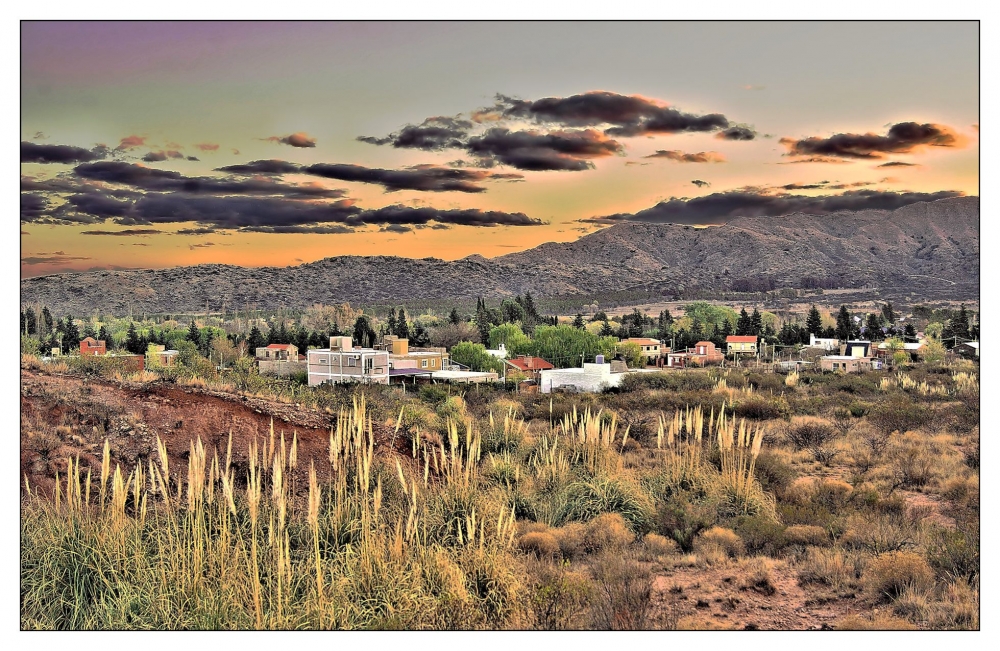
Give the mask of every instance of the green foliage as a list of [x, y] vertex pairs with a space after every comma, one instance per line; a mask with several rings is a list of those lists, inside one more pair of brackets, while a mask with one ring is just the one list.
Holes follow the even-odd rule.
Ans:
[[450, 357], [453, 362], [467, 366], [474, 371], [491, 371], [499, 373], [503, 372], [503, 361], [496, 358], [488, 354], [484, 345], [470, 342], [460, 342], [453, 347], [450, 352]]
[[561, 507], [557, 512], [553, 524], [557, 526], [569, 521], [587, 521], [603, 513], [618, 513], [626, 520], [634, 533], [645, 533], [649, 528], [652, 514], [650, 504], [640, 491], [618, 481], [607, 479], [596, 479], [591, 481], [579, 481], [568, 485], [561, 497]]
[[733, 325], [739, 320], [739, 316], [736, 311], [731, 308], [724, 306], [713, 305], [704, 301], [695, 301], [684, 306], [685, 315], [693, 321], [698, 321], [710, 331], [715, 325], [721, 327], [726, 320]]
[[629, 368], [644, 368], [646, 365], [646, 359], [641, 348], [638, 344], [630, 342], [620, 342], [618, 345], [618, 352], [624, 359]]
[[593, 361], [597, 354], [601, 354], [611, 358], [620, 344], [615, 337], [601, 337], [584, 330], [577, 329], [569, 325], [547, 326], [542, 325], [535, 328], [533, 337], [523, 352], [519, 349], [518, 354], [527, 354], [540, 357], [550, 362], [557, 368], [578, 367], [582, 361]]
[[524, 334], [519, 324], [515, 323], [504, 323], [499, 325], [491, 327], [489, 333], [489, 348], [494, 349], [498, 349], [501, 343], [505, 345], [510, 355], [524, 354], [530, 347], [530, 338]]

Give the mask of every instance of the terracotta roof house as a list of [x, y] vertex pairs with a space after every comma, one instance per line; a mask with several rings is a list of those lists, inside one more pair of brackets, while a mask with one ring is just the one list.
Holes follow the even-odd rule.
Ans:
[[271, 344], [265, 347], [260, 347], [255, 350], [257, 360], [267, 360], [274, 361], [278, 360], [285, 361], [298, 361], [299, 357], [298, 347], [293, 344]]
[[646, 359], [647, 363], [654, 361], [661, 356], [661, 347], [662, 343], [658, 340], [649, 338], [635, 337], [623, 340], [623, 343], [632, 343], [637, 345], [641, 348], [643, 355]]
[[80, 341], [80, 354], [84, 356], [89, 355], [106, 355], [106, 345], [104, 340], [97, 340], [91, 337], [86, 337]]
[[758, 337], [754, 335], [752, 336], [730, 335], [726, 337], [727, 350], [727, 354], [732, 355], [756, 355], [758, 351], [757, 347]]
[[517, 370], [527, 374], [533, 380], [538, 381], [542, 370], [553, 370], [555, 366], [542, 358], [534, 356], [526, 356], [522, 355], [512, 359], [504, 360], [506, 364]]
[[672, 368], [684, 368], [688, 366], [704, 366], [710, 364], [714, 364], [721, 363], [724, 357], [722, 353], [716, 349], [715, 345], [710, 341], [698, 341], [695, 346], [684, 351], [670, 352], [667, 355], [667, 367]]

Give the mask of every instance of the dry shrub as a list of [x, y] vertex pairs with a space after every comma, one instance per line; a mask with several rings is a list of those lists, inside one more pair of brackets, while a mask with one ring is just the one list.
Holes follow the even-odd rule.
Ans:
[[608, 549], [619, 549], [626, 546], [634, 540], [634, 535], [628, 527], [621, 515], [617, 513], [605, 513], [595, 518], [586, 524], [586, 529], [584, 537], [584, 549], [589, 553], [593, 553]]
[[814, 500], [818, 503], [828, 508], [833, 511], [843, 508], [847, 503], [854, 489], [850, 484], [842, 480], [830, 479], [823, 479], [816, 484]]
[[612, 552], [602, 554], [591, 567], [591, 571], [595, 585], [595, 596], [592, 609], [592, 626], [600, 630], [641, 630], [645, 628], [651, 608], [651, 599], [653, 580], [652, 571], [632, 558]]
[[768, 596], [773, 595], [777, 591], [772, 579], [770, 563], [765, 559], [757, 557], [748, 560], [743, 563], [743, 570], [744, 574], [740, 584], [740, 590], [752, 590]]
[[714, 630], [719, 631], [733, 629], [722, 622], [711, 619], [705, 619], [695, 616], [688, 615], [678, 619], [676, 625], [676, 630], [681, 631], [705, 631]]
[[745, 550], [743, 541], [738, 534], [730, 529], [715, 526], [701, 533], [695, 543], [696, 550], [702, 554], [707, 553], [711, 554], [713, 546], [729, 558], [736, 558], [743, 554]]
[[917, 533], [915, 525], [902, 514], [893, 512], [885, 514], [859, 514], [850, 516], [847, 521], [846, 530], [839, 542], [847, 548], [864, 549], [876, 554], [897, 551], [915, 545]]
[[887, 612], [876, 612], [869, 616], [857, 614], [850, 614], [838, 620], [834, 627], [836, 630], [847, 631], [879, 631], [902, 630], [916, 630], [916, 626], [906, 620], [893, 615]]
[[828, 465], [836, 455], [836, 451], [831, 447], [835, 439], [839, 437], [840, 432], [829, 425], [817, 419], [805, 419], [789, 427], [786, 434], [788, 441], [798, 450], [808, 450], [813, 456], [815, 460]]
[[947, 585], [940, 599], [931, 606], [928, 618], [930, 627], [935, 630], [978, 630], [980, 626], [979, 615], [980, 608], [979, 589], [962, 579]]
[[898, 551], [879, 555], [869, 563], [863, 576], [863, 582], [868, 596], [877, 601], [893, 600], [900, 596], [907, 588], [926, 589], [933, 585], [933, 573], [926, 559], [918, 553], [907, 551]]
[[582, 523], [576, 522], [570, 522], [562, 527], [555, 529], [551, 529], [550, 532], [556, 539], [562, 555], [566, 559], [573, 559], [581, 556], [584, 552], [584, 541], [586, 533], [586, 528]]
[[520, 520], [516, 523], [517, 533], [520, 537], [525, 534], [533, 532], [544, 532], [549, 531], [549, 526], [542, 522], [538, 522], [527, 520]]
[[923, 487], [934, 477], [934, 467], [937, 460], [923, 446], [915, 445], [896, 448], [891, 455], [890, 464], [896, 484], [902, 487]]
[[647, 552], [654, 556], [661, 556], [675, 553], [679, 548], [676, 542], [664, 536], [652, 532], [647, 534], [643, 537], [642, 542]]
[[812, 525], [793, 525], [785, 529], [784, 533], [786, 541], [791, 544], [822, 546], [830, 544], [830, 538], [828, 533], [823, 527]]
[[534, 628], [542, 630], [573, 630], [581, 627], [583, 614], [587, 611], [593, 588], [586, 575], [580, 572], [569, 570], [565, 564], [547, 561], [531, 560], [527, 566], [529, 575], [530, 593], [529, 605], [534, 618]]
[[552, 533], [539, 531], [532, 531], [521, 536], [517, 541], [519, 548], [540, 558], [551, 557], [560, 553], [560, 548], [558, 540]]
[[800, 585], [818, 584], [828, 586], [836, 590], [851, 589], [857, 588], [866, 565], [866, 557], [861, 553], [853, 553], [838, 549], [824, 549], [812, 547], [806, 550], [804, 557], [798, 562], [798, 577]]

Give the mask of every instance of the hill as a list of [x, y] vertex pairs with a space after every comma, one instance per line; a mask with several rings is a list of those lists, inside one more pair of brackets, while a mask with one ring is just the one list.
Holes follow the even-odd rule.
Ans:
[[491, 259], [476, 255], [455, 261], [377, 256], [340, 256], [291, 267], [242, 267], [227, 265], [202, 265], [164, 269], [67, 273], [21, 280], [21, 303], [55, 305], [60, 313], [127, 313], [129, 309], [165, 313], [242, 308], [306, 307], [315, 303], [382, 303], [403, 300], [508, 296], [529, 291], [538, 296], [595, 293], [636, 288], [653, 289], [669, 294], [685, 288], [749, 291], [799, 286], [856, 287], [867, 285], [916, 293], [945, 293], [961, 300], [979, 297], [979, 197], [962, 197], [910, 205], [893, 211], [842, 212], [826, 215], [793, 214], [779, 217], [738, 217], [722, 226], [699, 229], [684, 225], [623, 222], [568, 243], [546, 243], [535, 248]]

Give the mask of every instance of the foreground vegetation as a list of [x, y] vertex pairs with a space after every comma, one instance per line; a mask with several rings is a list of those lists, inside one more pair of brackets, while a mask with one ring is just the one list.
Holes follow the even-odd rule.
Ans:
[[[134, 468], [119, 468], [107, 452], [99, 469], [82, 468], [72, 459], [54, 497], [23, 487], [21, 530], [21, 626], [34, 629], [467, 628], [569, 629], [698, 628], [701, 622], [667, 612], [653, 602], [656, 580], [682, 569], [732, 568], [744, 590], [773, 595], [779, 572], [788, 572], [818, 602], [842, 603], [850, 613], [833, 623], [842, 628], [978, 628], [979, 599], [979, 396], [977, 368], [970, 363], [924, 366], [892, 375], [781, 375], [715, 370], [633, 376], [619, 392], [594, 395], [519, 395], [480, 386], [463, 393], [432, 384], [404, 394], [389, 387], [337, 387], [301, 393], [296, 399], [339, 414], [328, 444], [329, 472], [316, 473], [312, 460], [299, 458], [297, 437], [281, 431], [237, 449], [209, 449], [192, 440], [186, 468], [171, 467], [164, 448]], [[373, 431], [389, 431], [398, 453], [376, 452]]]

